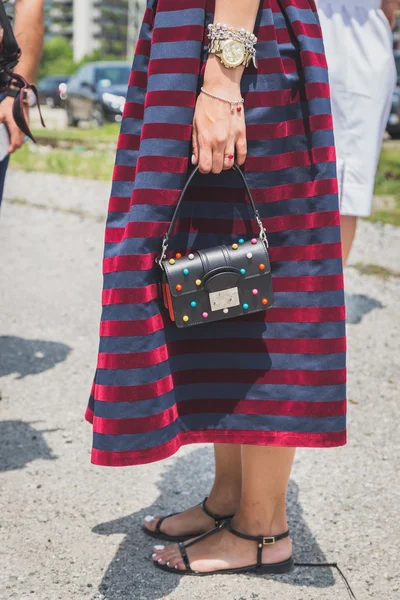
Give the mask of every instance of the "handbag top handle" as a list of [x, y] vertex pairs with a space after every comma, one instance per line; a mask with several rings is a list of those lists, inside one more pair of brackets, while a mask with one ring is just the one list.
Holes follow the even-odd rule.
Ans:
[[[172, 235], [173, 230], [177, 219], [180, 207], [185, 197], [188, 188], [196, 174], [200, 171], [198, 165], [192, 172], [188, 178], [180, 195], [176, 206], [167, 232], [163, 238], [161, 255], [157, 261], [160, 265], [165, 258], [168, 250], [169, 239]], [[268, 249], [268, 242], [266, 232], [257, 209], [249, 187], [245, 177], [239, 166], [235, 162], [233, 169], [240, 177], [243, 183], [251, 204], [255, 219], [258, 225], [260, 232], [260, 238]]]

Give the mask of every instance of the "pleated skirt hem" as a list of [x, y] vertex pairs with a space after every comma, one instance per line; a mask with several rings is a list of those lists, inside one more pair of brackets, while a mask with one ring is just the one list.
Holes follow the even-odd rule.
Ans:
[[[319, 448], [332, 448], [347, 445], [347, 434], [346, 430], [334, 432], [315, 433], [272, 431], [260, 431], [212, 429], [207, 430], [183, 431], [171, 440], [165, 443], [154, 447], [141, 450], [115, 452], [92, 448], [91, 463], [98, 466], [122, 467], [127, 466], [136, 466], [160, 461], [175, 455], [181, 447], [192, 444], [217, 443], [248, 445], [288, 447]], [[85, 419], [93, 425], [93, 412], [88, 408], [85, 414]]]

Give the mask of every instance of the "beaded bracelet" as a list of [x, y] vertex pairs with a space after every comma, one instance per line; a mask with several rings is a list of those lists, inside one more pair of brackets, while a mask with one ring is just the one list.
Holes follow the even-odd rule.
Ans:
[[257, 37], [252, 33], [242, 28], [238, 29], [221, 23], [214, 24], [210, 23], [208, 26], [208, 38], [212, 41], [219, 39], [228, 39], [228, 38], [236, 40], [242, 43], [252, 56], [256, 53], [254, 47], [257, 42]]

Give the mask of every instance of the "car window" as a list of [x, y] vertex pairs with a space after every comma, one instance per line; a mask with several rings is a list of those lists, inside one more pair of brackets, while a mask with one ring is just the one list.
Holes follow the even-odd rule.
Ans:
[[108, 87], [111, 85], [127, 85], [129, 80], [130, 72], [130, 66], [111, 66], [111, 65], [107, 67], [100, 67], [95, 70], [95, 77], [96, 83], [100, 84], [102, 88], [103, 87]]

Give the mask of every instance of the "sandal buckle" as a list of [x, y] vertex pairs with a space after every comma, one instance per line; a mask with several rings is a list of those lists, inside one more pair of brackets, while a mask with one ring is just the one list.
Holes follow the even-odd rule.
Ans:
[[263, 537], [263, 545], [272, 545], [276, 543], [276, 541], [275, 537]]

